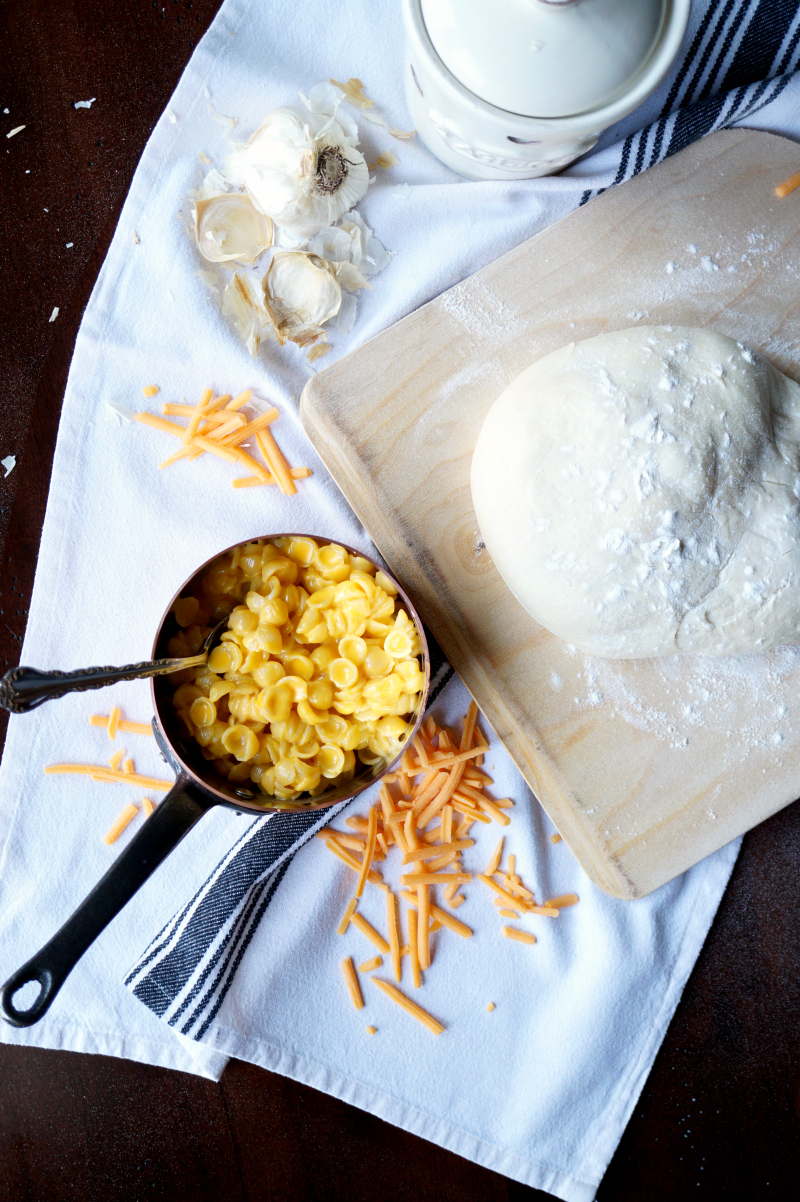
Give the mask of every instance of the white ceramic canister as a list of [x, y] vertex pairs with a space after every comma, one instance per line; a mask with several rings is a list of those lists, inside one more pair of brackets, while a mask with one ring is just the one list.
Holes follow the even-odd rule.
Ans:
[[591, 148], [602, 131], [635, 109], [666, 75], [676, 55], [687, 25], [691, 0], [402, 0], [406, 32], [406, 95], [416, 132], [435, 156], [458, 173], [473, 180], [529, 178], [554, 173]]

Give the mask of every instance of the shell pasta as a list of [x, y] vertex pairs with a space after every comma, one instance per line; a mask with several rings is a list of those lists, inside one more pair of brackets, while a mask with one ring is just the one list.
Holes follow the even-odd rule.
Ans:
[[418, 632], [411, 618], [398, 604], [394, 584], [366, 558], [352, 554], [338, 544], [298, 536], [246, 543], [223, 555], [205, 570], [194, 595], [180, 597], [172, 608], [179, 630], [166, 644], [169, 656], [195, 655], [212, 626], [227, 615], [229, 624], [205, 665], [173, 674], [173, 704], [180, 720], [218, 774], [233, 782], [252, 781], [268, 796], [290, 802], [306, 794], [311, 798], [352, 778], [362, 765], [379, 765], [395, 757], [411, 733], [425, 683]]

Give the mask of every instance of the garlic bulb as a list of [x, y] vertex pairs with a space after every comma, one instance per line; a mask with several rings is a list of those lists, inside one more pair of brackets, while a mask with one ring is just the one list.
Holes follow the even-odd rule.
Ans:
[[263, 280], [264, 305], [271, 319], [279, 342], [283, 345], [288, 339], [303, 347], [315, 341], [323, 334], [322, 325], [337, 314], [342, 302], [342, 288], [328, 262], [319, 256], [303, 251], [275, 251], [271, 263]]
[[367, 164], [356, 146], [352, 123], [348, 121], [348, 133], [331, 114], [304, 111], [286, 106], [270, 113], [245, 145], [237, 149], [226, 163], [226, 178], [233, 184], [246, 187], [261, 209], [281, 228], [294, 237], [304, 240], [336, 222], [365, 195], [369, 180]]
[[197, 247], [203, 257], [212, 262], [222, 262], [236, 260], [244, 264], [252, 265], [263, 251], [271, 245], [273, 234], [273, 222], [258, 209], [247, 194], [233, 192], [197, 200], [194, 206], [194, 230]]

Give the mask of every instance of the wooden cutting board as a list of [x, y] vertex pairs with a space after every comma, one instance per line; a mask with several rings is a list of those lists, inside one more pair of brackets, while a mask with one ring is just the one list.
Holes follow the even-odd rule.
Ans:
[[682, 656], [624, 662], [595, 659], [576, 652], [533, 621], [509, 592], [482, 545], [469, 494], [470, 457], [485, 413], [502, 389], [530, 362], [570, 341], [637, 324], [705, 325], [753, 345], [789, 376], [800, 377], [800, 191], [778, 201], [773, 187], [800, 168], [800, 146], [762, 131], [720, 131], [625, 184], [615, 187], [426, 305], [310, 381], [302, 395], [302, 421], [321, 457], [583, 867], [598, 885], [620, 898], [642, 897], [800, 795], [800, 649], [784, 648], [746, 657], [715, 659]]

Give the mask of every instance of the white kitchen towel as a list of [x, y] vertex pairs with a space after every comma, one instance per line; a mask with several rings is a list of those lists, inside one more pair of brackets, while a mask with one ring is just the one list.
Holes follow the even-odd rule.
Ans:
[[[581, 903], [545, 928], [542, 918], [533, 949], [498, 939], [495, 910], [475, 887], [459, 913], [477, 932], [469, 942], [441, 936], [421, 1000], [448, 1028], [438, 1040], [397, 1011], [366, 980], [367, 1011], [356, 1013], [344, 994], [337, 961], [371, 954], [351, 930], [343, 940], [333, 934], [353, 882], [316, 839], [277, 866], [269, 821], [216, 810], [204, 818], [83, 958], [43, 1022], [27, 1030], [0, 1025], [3, 1041], [114, 1054], [218, 1077], [232, 1054], [309, 1082], [491, 1167], [567, 1199], [590, 1199], [629, 1116], [716, 909], [737, 851], [732, 844], [640, 903], [617, 902], [592, 888], [563, 845], [551, 845], [549, 823], [495, 739], [489, 760], [499, 789], [517, 800], [512, 836], [521, 872], [543, 893], [577, 891]], [[228, 133], [208, 110], [239, 117], [234, 137], [244, 138], [267, 112], [327, 77], [359, 76], [395, 126], [408, 125], [401, 87], [402, 34], [395, 2], [309, 0], [303, 5], [227, 0], [194, 56], [148, 144], [80, 330], [66, 394], [22, 661], [59, 669], [145, 658], [163, 608], [178, 585], [217, 548], [274, 530], [297, 529], [369, 548], [370, 542], [313, 453], [296, 418], [299, 393], [313, 369], [295, 348], [266, 347], [256, 364], [235, 338], [197, 274], [200, 265], [177, 212], [207, 170], [197, 153], [221, 160]], [[737, 120], [790, 135], [798, 133], [797, 16], [794, 3], [712, 0], [695, 6], [682, 55], [659, 93], [602, 139], [599, 151], [560, 177], [522, 182], [466, 183], [413, 142], [395, 143], [378, 127], [359, 122], [367, 159], [391, 148], [400, 165], [380, 174], [359, 209], [395, 258], [364, 296], [351, 334], [335, 338], [330, 361], [609, 186], [710, 130]], [[149, 718], [149, 686], [141, 682], [66, 698], [11, 722], [0, 778], [0, 979], [4, 979], [48, 939], [115, 858], [101, 837], [123, 805], [142, 796], [130, 786], [88, 785], [83, 777], [43, 777], [45, 764], [68, 759], [102, 764], [119, 744], [88, 724], [88, 715], [117, 703], [135, 720]], [[197, 398], [208, 384], [232, 393], [247, 387], [282, 411], [275, 433], [291, 461], [315, 469], [293, 499], [269, 489], [231, 490], [228, 465], [210, 460], [157, 472], [169, 444], [159, 432], [117, 421], [105, 401], [139, 409], [143, 384], [158, 383], [161, 399]], [[168, 778], [152, 739], [123, 736], [139, 770]], [[449, 718], [462, 711], [468, 699], [455, 679], [433, 706]], [[209, 933], [203, 902], [218, 883], [220, 930]], [[201, 937], [170, 981], [163, 961], [185, 955], [188, 929]], [[161, 998], [153, 1009], [122, 983], [130, 971], [133, 988]], [[489, 837], [481, 832], [470, 862], [485, 863]], [[252, 879], [239, 872], [250, 846]]]

